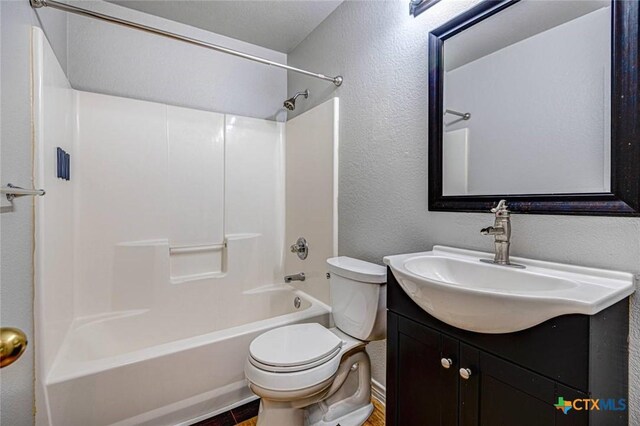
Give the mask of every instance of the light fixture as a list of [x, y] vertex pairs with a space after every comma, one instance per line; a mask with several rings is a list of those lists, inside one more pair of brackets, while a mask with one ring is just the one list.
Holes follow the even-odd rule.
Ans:
[[410, 0], [410, 15], [415, 17], [440, 1], [441, 0]]

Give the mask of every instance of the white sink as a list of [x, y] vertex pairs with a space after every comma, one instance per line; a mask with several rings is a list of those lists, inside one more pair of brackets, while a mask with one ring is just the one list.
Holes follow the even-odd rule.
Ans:
[[407, 295], [429, 314], [446, 323], [465, 330], [486, 333], [508, 333], [530, 328], [549, 319], [566, 314], [580, 314], [593, 315], [632, 294], [635, 290], [634, 275], [627, 273], [512, 257], [511, 261], [527, 268], [520, 269], [481, 262], [479, 259], [493, 259], [493, 254], [440, 246], [436, 246], [429, 252], [390, 256], [383, 258]]

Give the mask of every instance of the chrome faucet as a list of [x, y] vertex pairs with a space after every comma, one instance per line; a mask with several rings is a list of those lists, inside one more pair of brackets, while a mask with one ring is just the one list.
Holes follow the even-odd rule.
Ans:
[[495, 221], [494, 226], [490, 226], [482, 229], [481, 232], [484, 235], [491, 235], [495, 237], [495, 256], [493, 261], [485, 259], [481, 259], [481, 261], [505, 266], [522, 267], [522, 265], [512, 264], [510, 261], [510, 257], [509, 253], [510, 247], [511, 227], [510, 214], [505, 199], [499, 201], [498, 205], [490, 211], [495, 214]]
[[300, 272], [300, 273], [292, 275], [288, 275], [284, 277], [284, 281], [287, 283], [289, 283], [293, 281], [305, 281], [306, 277], [304, 273], [305, 272]]

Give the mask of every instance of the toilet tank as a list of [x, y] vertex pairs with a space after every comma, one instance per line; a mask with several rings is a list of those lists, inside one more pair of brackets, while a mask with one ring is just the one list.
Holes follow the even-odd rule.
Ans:
[[330, 288], [332, 312], [336, 327], [345, 333], [357, 339], [366, 341], [381, 340], [386, 338], [386, 268], [379, 265], [348, 257], [343, 256], [326, 259], [330, 273]]

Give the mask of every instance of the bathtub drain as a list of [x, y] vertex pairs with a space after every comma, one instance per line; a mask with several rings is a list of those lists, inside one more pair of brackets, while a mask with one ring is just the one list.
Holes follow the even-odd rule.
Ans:
[[301, 301], [300, 297], [295, 297], [294, 302], [294, 307], [297, 309], [299, 309], [301, 305]]

